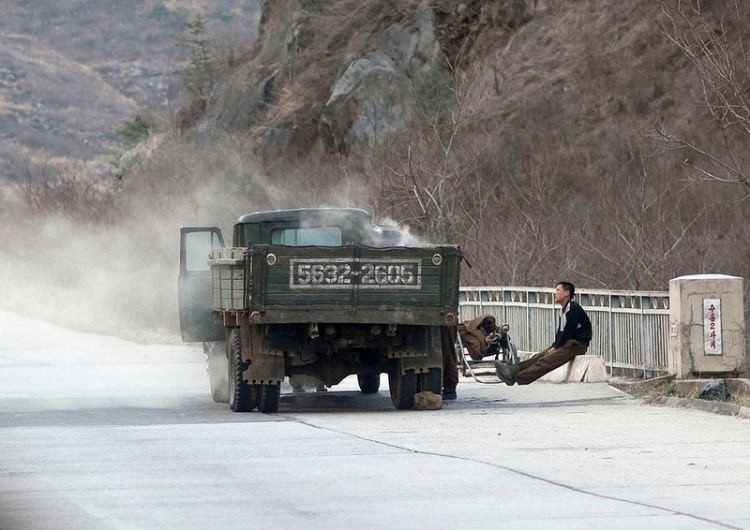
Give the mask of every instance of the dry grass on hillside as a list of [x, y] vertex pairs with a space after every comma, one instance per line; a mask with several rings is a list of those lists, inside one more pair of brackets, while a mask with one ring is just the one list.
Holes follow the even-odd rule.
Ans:
[[[437, 215], [443, 224], [442, 233], [452, 233], [474, 257], [477, 267], [468, 274], [467, 281], [504, 284], [543, 284], [561, 276], [592, 287], [664, 289], [670, 277], [689, 272], [716, 271], [748, 275], [748, 249], [747, 201], [738, 202], [737, 185], [696, 180], [696, 172], [682, 162], [695, 154], [671, 151], [654, 132], [658, 124], [699, 143], [711, 144], [721, 131], [702, 108], [700, 83], [688, 59], [660, 31], [663, 15], [652, 2], [620, 2], [593, 0], [579, 3], [548, 3], [508, 39], [506, 28], [485, 31], [472, 48], [473, 62], [457, 75], [457, 105], [442, 131], [430, 126], [436, 120], [427, 119], [382, 155], [389, 161], [372, 177], [390, 180], [388, 167], [402, 166], [398, 208], [419, 225], [432, 225]], [[432, 201], [436, 211], [430, 214], [414, 193], [416, 181], [429, 190], [451, 189], [450, 200]], [[445, 157], [440, 138], [451, 138], [452, 151]], [[715, 23], [727, 11], [703, 14]], [[403, 210], [404, 201], [414, 208]]]

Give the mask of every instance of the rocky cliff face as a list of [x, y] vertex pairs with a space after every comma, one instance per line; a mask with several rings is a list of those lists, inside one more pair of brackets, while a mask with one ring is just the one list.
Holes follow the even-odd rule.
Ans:
[[[250, 130], [261, 154], [303, 154], [318, 145], [330, 153], [346, 153], [354, 146], [368, 145], [390, 134], [406, 129], [425, 98], [424, 91], [432, 93], [452, 83], [452, 70], [487, 24], [497, 22], [498, 17], [513, 17], [520, 24], [529, 18], [522, 1], [510, 12], [501, 1], [460, 3], [423, 1], [382, 2], [274, 0], [263, 2], [259, 39], [254, 50], [223, 86], [202, 119], [203, 129], [219, 125], [237, 130]], [[444, 92], [445, 98], [434, 104], [451, 105], [450, 93]]]
[[416, 7], [412, 16], [401, 24], [392, 26], [382, 33], [371, 35], [356, 51], [345, 58], [331, 88], [329, 97], [321, 110], [320, 133], [328, 151], [345, 153], [350, 145], [356, 142], [366, 144], [376, 141], [407, 127], [417, 107], [415, 88], [423, 78], [439, 81], [449, 75], [446, 59], [436, 38], [434, 13], [429, 5], [422, 5]]

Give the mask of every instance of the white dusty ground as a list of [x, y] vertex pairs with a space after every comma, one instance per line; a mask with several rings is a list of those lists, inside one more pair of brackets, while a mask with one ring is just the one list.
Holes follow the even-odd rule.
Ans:
[[645, 407], [603, 384], [535, 384], [527, 387], [483, 386], [466, 380], [459, 387], [459, 400], [436, 412], [396, 411], [391, 408], [385, 381], [378, 395], [364, 396], [356, 392], [356, 381], [347, 380], [327, 394], [284, 395], [279, 415], [235, 414], [209, 399], [203, 351], [196, 347], [140, 345], [117, 339], [74, 332], [0, 310], [0, 529], [306, 528], [408, 528], [412, 529], [543, 528], [750, 528], [750, 421], [695, 411]]

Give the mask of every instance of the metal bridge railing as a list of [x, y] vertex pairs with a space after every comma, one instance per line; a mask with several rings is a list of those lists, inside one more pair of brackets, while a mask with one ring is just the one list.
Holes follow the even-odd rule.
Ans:
[[[576, 289], [576, 300], [588, 314], [592, 323], [593, 335], [588, 354], [601, 356], [608, 367], [641, 370], [645, 372], [666, 372], [668, 368], [669, 306], [669, 294], [665, 291], [624, 291], [589, 289]], [[560, 307], [554, 304], [553, 288], [513, 287], [463, 287], [460, 291], [460, 321], [466, 321], [483, 314], [491, 314], [500, 322], [510, 323], [510, 335], [520, 350], [534, 352], [543, 350], [550, 345], [554, 337], [559, 315]]]

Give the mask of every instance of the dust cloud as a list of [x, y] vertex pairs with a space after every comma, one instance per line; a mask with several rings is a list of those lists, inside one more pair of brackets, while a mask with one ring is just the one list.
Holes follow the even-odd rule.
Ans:
[[420, 247], [427, 247], [435, 244], [418, 235], [413, 233], [408, 225], [401, 224], [390, 218], [384, 217], [378, 219], [376, 223], [379, 230], [383, 231], [394, 232], [397, 234], [393, 246]]
[[[309, 175], [309, 186], [301, 187], [298, 180], [276, 176], [272, 178], [259, 171], [251, 157], [238, 146], [224, 142], [206, 142], [199, 144], [173, 142], [161, 147], [156, 155], [130, 169], [124, 188], [117, 193], [112, 212], [105, 219], [77, 220], [57, 212], [31, 213], [18, 188], [10, 185], [0, 195], [0, 307], [77, 329], [118, 336], [142, 342], [179, 342], [179, 322], [177, 300], [177, 280], [179, 264], [179, 227], [184, 226], [220, 226], [228, 245], [231, 241], [233, 222], [241, 215], [255, 211], [299, 207], [362, 207], [372, 203], [363, 184], [354, 177], [327, 185], [313, 185], [315, 175]], [[76, 205], [84, 212], [93, 205]]]
[[178, 250], [177, 231], [180, 215], [176, 210], [172, 216], [144, 216], [102, 224], [76, 222], [61, 216], [44, 216], [15, 219], [4, 226], [0, 256], [0, 301], [5, 308], [77, 329], [121, 336], [140, 341], [175, 341], [177, 330], [176, 287]]

